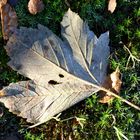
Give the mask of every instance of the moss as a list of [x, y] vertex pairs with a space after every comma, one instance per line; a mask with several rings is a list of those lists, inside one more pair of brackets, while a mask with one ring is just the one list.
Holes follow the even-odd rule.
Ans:
[[[94, 31], [98, 36], [102, 33], [108, 30], [110, 31], [110, 43], [111, 49], [110, 62], [109, 66], [111, 71], [115, 70], [116, 67], [119, 66], [122, 73], [122, 77], [123, 83], [120, 95], [138, 105], [140, 105], [139, 97], [140, 81], [140, 62], [135, 61], [135, 66], [133, 66], [133, 62], [131, 59], [127, 66], [128, 59], [130, 55], [124, 47], [124, 44], [130, 50], [132, 54], [138, 58], [140, 58], [140, 48], [139, 44], [140, 34], [139, 28], [140, 20], [140, 15], [139, 0], [130, 1], [122, 0], [117, 0], [117, 7], [114, 13], [112, 14], [107, 11], [107, 0], [82, 0], [78, 1], [74, 0], [53, 0], [55, 1], [47, 0], [43, 0], [46, 6], [43, 12], [36, 15], [30, 15], [27, 9], [28, 0], [22, 0], [16, 8], [17, 13], [19, 22], [19, 26], [36, 27], [39, 23], [44, 25], [48, 27], [55, 33], [60, 36], [60, 23], [64, 14], [67, 10], [69, 6], [74, 11], [78, 13], [82, 18], [88, 22], [90, 29]], [[61, 120], [76, 116], [80, 118], [84, 118], [83, 127], [74, 119], [69, 119], [65, 121], [59, 121], [51, 120], [48, 122], [30, 130], [25, 130], [23, 126], [28, 124], [22, 119], [18, 119], [15, 124], [17, 124], [21, 134], [23, 135], [24, 139], [53, 139], [61, 139], [61, 137], [68, 138], [69, 136], [73, 139], [79, 140], [83, 139], [92, 140], [97, 139], [101, 140], [118, 139], [117, 132], [115, 128], [129, 139], [138, 139], [140, 136], [139, 125], [140, 113], [136, 110], [123, 103], [119, 99], [114, 99], [113, 102], [108, 105], [103, 105], [98, 102], [98, 94], [94, 94], [94, 95], [87, 99], [79, 103], [67, 110], [63, 112], [61, 116], [60, 115]], [[23, 79], [23, 77], [19, 75], [8, 67], [6, 64], [8, 60], [6, 53], [3, 48], [1, 48], [0, 55], [0, 79], [3, 83], [3, 85], [7, 85], [11, 82], [15, 82]], [[3, 117], [5, 118], [0, 119], [0, 123], [2, 123], [4, 119], [11, 117], [9, 113]], [[12, 127], [7, 128], [6, 126], [3, 126], [7, 134]], [[1, 46], [5, 46], [0, 35], [0, 40]], [[11, 116], [15, 118], [17, 116]]]

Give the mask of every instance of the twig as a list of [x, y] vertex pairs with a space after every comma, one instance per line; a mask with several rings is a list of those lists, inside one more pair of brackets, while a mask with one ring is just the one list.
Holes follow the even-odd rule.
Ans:
[[111, 125], [114, 125], [116, 123], [116, 119], [114, 115], [112, 113], [111, 115], [113, 119], [113, 121]]
[[136, 61], [140, 62], [140, 59], [136, 58], [124, 44], [124, 47], [128, 52], [130, 56], [129, 57], [127, 61], [126, 67], [128, 67], [128, 65], [130, 61], [130, 58], [133, 62], [133, 66], [132, 66], [134, 69], [135, 65], [135, 61]]
[[[121, 137], [123, 137], [125, 140], [128, 140], [128, 138], [121, 131], [119, 131], [117, 127], [113, 126], [114, 129], [115, 129], [118, 139], [121, 140]], [[120, 137], [120, 136], [122, 136]]]

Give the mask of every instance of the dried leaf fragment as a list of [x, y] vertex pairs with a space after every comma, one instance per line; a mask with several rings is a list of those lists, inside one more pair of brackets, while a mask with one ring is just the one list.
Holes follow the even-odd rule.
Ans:
[[44, 9], [44, 5], [42, 0], [30, 0], [28, 3], [28, 9], [30, 13], [34, 15], [40, 12]]
[[[106, 78], [103, 84], [103, 87], [110, 90], [115, 93], [118, 94], [119, 94], [122, 82], [119, 77], [120, 77], [120, 72], [118, 68], [116, 70], [108, 76]], [[101, 99], [98, 101], [102, 103], [107, 103], [114, 98], [113, 96], [109, 95], [109, 94], [102, 91], [101, 93], [100, 91], [100, 95]]]
[[1, 8], [1, 7], [5, 5], [7, 2], [7, 0], [0, 0], [0, 10]]
[[117, 4], [116, 0], [109, 0], [108, 7], [108, 11], [111, 11], [109, 12], [113, 13], [117, 5]]
[[11, 35], [16, 29], [18, 24], [17, 21], [17, 16], [15, 10], [14, 12], [14, 8], [13, 10], [10, 5], [7, 3], [7, 4], [1, 7], [1, 16], [2, 30], [4, 40], [8, 40]]

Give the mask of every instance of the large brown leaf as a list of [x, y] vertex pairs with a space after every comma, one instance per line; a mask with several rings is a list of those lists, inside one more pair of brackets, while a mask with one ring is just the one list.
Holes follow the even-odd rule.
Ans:
[[12, 112], [17, 114], [17, 115], [27, 119], [27, 121], [35, 124], [34, 126], [38, 125], [45, 122], [50, 119], [55, 115], [59, 113], [80, 101], [88, 97], [99, 90], [98, 86], [102, 84], [106, 76], [106, 70], [109, 53], [109, 46], [108, 48], [109, 39], [108, 32], [104, 33], [98, 39], [92, 31], [90, 31], [88, 26], [77, 14], [73, 12], [69, 9], [67, 13], [65, 14], [61, 23], [62, 31], [63, 41], [50, 31], [48, 28], [38, 24], [38, 29], [34, 29], [30, 28], [22, 27], [15, 32], [9, 40], [6, 46], [7, 52], [11, 59], [9, 66], [23, 75], [31, 79], [31, 81], [25, 81], [11, 84], [3, 89], [0, 94], [1, 95], [0, 102], [3, 102], [8, 109]]

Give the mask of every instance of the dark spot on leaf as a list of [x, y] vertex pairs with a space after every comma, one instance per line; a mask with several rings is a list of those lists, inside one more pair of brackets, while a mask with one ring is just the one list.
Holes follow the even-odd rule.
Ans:
[[60, 84], [59, 82], [53, 80], [49, 80], [51, 81], [48, 81], [48, 83], [53, 85]]
[[64, 78], [64, 75], [63, 74], [59, 74], [60, 79], [61, 78]]
[[16, 64], [15, 67], [18, 71], [19, 70], [22, 68], [22, 65], [20, 64]]

